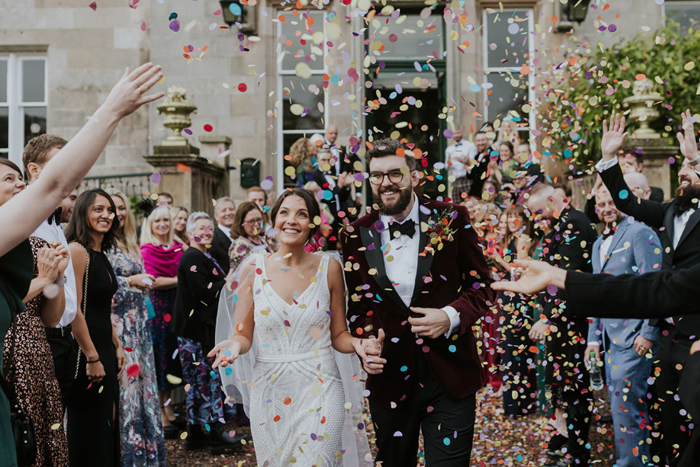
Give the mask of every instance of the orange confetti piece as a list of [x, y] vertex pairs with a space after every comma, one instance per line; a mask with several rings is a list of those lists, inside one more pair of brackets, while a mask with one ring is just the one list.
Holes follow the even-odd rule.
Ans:
[[290, 397], [286, 397], [283, 402], [284, 402], [284, 405], [290, 405], [292, 401]]
[[646, 75], [641, 73], [639, 75], [638, 73], [635, 77], [636, 80], [639, 81], [646, 79]]
[[178, 163], [176, 167], [177, 169], [182, 171], [185, 172], [191, 172], [191, 171], [190, 167], [184, 164], [180, 163]]
[[278, 415], [276, 415], [273, 419], [274, 422], [276, 422], [280, 421], [281, 417]]

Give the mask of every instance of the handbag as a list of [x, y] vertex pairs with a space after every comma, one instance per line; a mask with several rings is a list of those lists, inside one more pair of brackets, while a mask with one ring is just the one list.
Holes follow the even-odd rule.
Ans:
[[[34, 426], [32, 420], [22, 408], [17, 400], [16, 395], [13, 389], [1, 373], [0, 375], [0, 386], [5, 394], [10, 404], [10, 421], [15, 447], [17, 462], [18, 467], [24, 467], [32, 465], [36, 459], [37, 453], [37, 445]], [[4, 282], [0, 280], [0, 292], [4, 295], [12, 313], [13, 321], [17, 314], [14, 301], [11, 296], [6, 291]], [[12, 363], [14, 354], [14, 346], [16, 338], [16, 325], [11, 344], [8, 362]]]
[[[88, 275], [90, 263], [90, 257], [87, 249], [85, 249], [86, 262], [86, 266], [84, 276], [83, 293], [81, 310], [84, 317], [85, 317], [86, 313], [87, 291], [88, 283]], [[77, 357], [76, 368], [74, 379], [78, 378], [80, 363], [81, 354], [82, 354], [80, 347], [78, 347]]]

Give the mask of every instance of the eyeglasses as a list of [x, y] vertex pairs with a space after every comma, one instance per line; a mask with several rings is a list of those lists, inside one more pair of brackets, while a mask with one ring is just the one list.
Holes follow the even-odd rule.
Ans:
[[261, 219], [259, 220], [255, 220], [244, 222], [240, 225], [247, 226], [245, 225], [254, 226], [262, 226], [263, 222], [263, 220]]
[[383, 182], [385, 177], [388, 177], [389, 181], [394, 184], [399, 184], [402, 180], [404, 175], [402, 171], [398, 169], [389, 171], [388, 173], [376, 172], [370, 172], [369, 177], [370, 183], [374, 185], [381, 185]]

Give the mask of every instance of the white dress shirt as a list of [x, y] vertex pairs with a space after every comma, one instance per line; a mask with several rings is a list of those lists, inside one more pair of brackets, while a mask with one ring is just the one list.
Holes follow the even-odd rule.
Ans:
[[460, 140], [460, 141], [451, 145], [447, 148], [445, 153], [446, 157], [446, 162], [448, 170], [456, 179], [461, 178], [466, 176], [468, 172], [464, 162], [454, 159], [456, 157], [460, 158], [466, 156], [468, 160], [474, 160], [478, 152], [476, 145], [468, 141]]
[[[387, 245], [382, 255], [387, 276], [405, 305], [410, 307], [415, 286], [420, 244], [419, 238], [420, 233], [419, 206], [417, 196], [413, 194], [413, 206], [409, 214], [400, 224], [409, 220], [414, 220], [416, 227], [416, 233], [411, 237], [403, 234], [396, 238], [391, 238], [389, 226], [391, 222], [398, 222], [391, 216], [380, 214], [380, 219], [386, 228], [381, 234], [382, 245]], [[444, 336], [448, 337], [461, 324], [459, 313], [451, 306], [442, 307], [450, 320], [450, 328]]]
[[600, 246], [599, 254], [601, 266], [604, 262], [605, 264], [606, 256], [611, 246], [613, 238], [613, 235], [609, 235], [608, 237], [604, 239]]
[[231, 236], [231, 228], [223, 226], [224, 225], [218, 224], [218, 228], [232, 241], [234, 240]]
[[[68, 265], [64, 273], [67, 282], [64, 286], [65, 304], [64, 312], [59, 323], [56, 327], [59, 328], [66, 327], [72, 323], [77, 313], [77, 296], [75, 275], [73, 269], [72, 260], [69, 260]], [[55, 224], [49, 224], [47, 219], [33, 232], [32, 236], [38, 237], [48, 242], [60, 242], [68, 249], [68, 242], [60, 226]]]

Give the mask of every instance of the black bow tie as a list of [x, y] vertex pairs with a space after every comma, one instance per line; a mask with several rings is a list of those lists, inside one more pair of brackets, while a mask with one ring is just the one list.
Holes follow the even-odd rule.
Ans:
[[62, 207], [58, 207], [51, 215], [48, 219], [48, 223], [50, 224], [55, 223], [58, 227], [61, 223], [61, 221]]
[[395, 232], [398, 232], [402, 235], [406, 235], [412, 238], [415, 233], [416, 228], [416, 224], [414, 220], [410, 219], [402, 223], [395, 222], [391, 223], [389, 227], [391, 239], [396, 238]]

